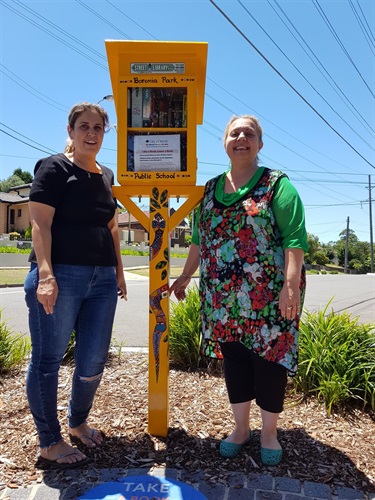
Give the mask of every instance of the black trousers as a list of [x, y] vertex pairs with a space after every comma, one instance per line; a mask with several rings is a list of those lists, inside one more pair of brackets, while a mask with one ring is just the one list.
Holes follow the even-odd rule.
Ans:
[[257, 405], [264, 410], [273, 413], [279, 413], [283, 410], [283, 406], [287, 381], [287, 372], [286, 368], [277, 363], [266, 360], [256, 354], [239, 342], [226, 342], [221, 344], [221, 349], [224, 359], [224, 375], [230, 403], [235, 404], [250, 401], [255, 399]]

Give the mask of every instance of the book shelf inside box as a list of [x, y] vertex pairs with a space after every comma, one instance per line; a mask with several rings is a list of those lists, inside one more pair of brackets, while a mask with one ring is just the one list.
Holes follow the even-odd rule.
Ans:
[[187, 128], [187, 87], [170, 87], [166, 88], [154, 87], [129, 87], [127, 96], [128, 100], [127, 107], [128, 113], [127, 128]]

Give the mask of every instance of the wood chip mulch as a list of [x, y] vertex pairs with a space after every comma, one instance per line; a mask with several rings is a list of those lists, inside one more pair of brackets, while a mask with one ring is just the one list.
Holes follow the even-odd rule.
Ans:
[[[220, 440], [232, 431], [233, 421], [222, 374], [211, 375], [204, 371], [191, 373], [171, 368], [169, 379], [169, 430], [166, 438], [151, 436], [148, 432], [148, 354], [126, 352], [119, 357], [112, 354], [109, 360], [88, 423], [104, 432], [106, 440], [103, 446], [94, 450], [81, 449], [93, 459], [91, 463], [96, 469], [109, 468], [167, 467], [184, 470], [191, 474], [203, 470], [204, 478], [208, 483], [227, 482], [232, 472], [260, 473], [328, 484], [333, 487], [342, 486], [358, 489], [367, 494], [375, 493], [375, 416], [355, 409], [345, 414], [334, 414], [328, 418], [324, 407], [315, 400], [299, 403], [290, 389], [287, 397], [285, 410], [279, 420], [279, 439], [284, 451], [284, 459], [278, 467], [267, 467], [261, 464], [259, 446], [260, 414], [256, 405], [252, 407], [251, 424], [255, 438], [236, 459], [225, 460], [220, 457], [217, 448]], [[38, 440], [33, 421], [29, 411], [25, 393], [26, 366], [20, 372], [0, 379], [0, 489], [25, 487], [43, 480], [43, 471], [35, 467], [38, 450]], [[64, 435], [68, 441], [66, 415], [73, 368], [68, 365], [61, 367], [59, 389], [59, 412]]]

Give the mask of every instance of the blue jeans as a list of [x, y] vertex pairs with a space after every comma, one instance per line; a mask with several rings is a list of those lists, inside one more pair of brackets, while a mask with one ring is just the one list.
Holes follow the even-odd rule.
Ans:
[[25, 281], [25, 298], [29, 311], [29, 325], [32, 344], [31, 359], [27, 376], [26, 387], [29, 404], [37, 429], [41, 447], [48, 447], [59, 442], [62, 438], [57, 412], [58, 372], [73, 330], [75, 331], [76, 342], [74, 354], [75, 363], [69, 407], [69, 427], [76, 427], [86, 421], [102, 376], [109, 349], [117, 300], [117, 285], [115, 269], [109, 266], [105, 267], [66, 265], [54, 265], [53, 270], [58, 286], [58, 295], [53, 314], [47, 315], [37, 299], [36, 292], [38, 285], [38, 270], [36, 264], [32, 264]]

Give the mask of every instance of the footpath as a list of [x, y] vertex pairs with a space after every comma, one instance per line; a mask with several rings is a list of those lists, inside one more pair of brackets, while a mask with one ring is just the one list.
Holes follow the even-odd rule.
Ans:
[[[240, 472], [231, 474], [225, 485], [219, 481], [214, 485], [205, 481], [203, 472], [198, 471], [193, 475], [182, 470], [158, 468], [148, 471], [144, 469], [104, 469], [88, 468], [84, 474], [77, 469], [56, 472], [50, 471], [45, 473], [43, 482], [25, 488], [11, 489], [7, 488], [0, 492], [0, 500], [75, 500], [102, 484], [116, 482], [130, 476], [150, 475], [156, 478], [165, 478], [191, 485], [197, 493], [199, 492], [208, 500], [299, 500], [303, 499], [346, 500], [375, 500], [375, 494], [368, 496], [360, 491], [345, 487], [336, 487], [333, 492], [329, 485], [299, 480], [286, 477], [276, 477], [266, 474], [253, 474], [245, 475]], [[136, 495], [126, 496], [119, 495], [97, 496], [92, 495], [86, 498], [113, 500], [194, 500], [194, 493], [187, 494], [183, 492], [173, 496]]]

